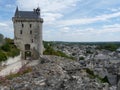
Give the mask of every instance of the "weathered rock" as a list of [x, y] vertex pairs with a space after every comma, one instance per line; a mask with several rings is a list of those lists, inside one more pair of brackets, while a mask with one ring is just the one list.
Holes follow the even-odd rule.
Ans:
[[89, 78], [87, 74], [86, 75], [84, 69], [81, 68], [79, 62], [70, 60], [68, 59], [63, 58], [54, 56], [45, 56], [45, 59], [44, 57], [41, 59], [46, 61], [44, 63], [42, 60], [42, 64], [40, 60], [40, 63], [38, 65], [32, 66], [33, 71], [29, 73], [28, 73], [16, 78], [13, 78], [11, 81], [10, 79], [7, 87], [3, 84], [0, 85], [0, 89], [3, 90], [36, 90], [107, 90], [106, 87], [108, 85], [105, 85], [101, 83], [99, 83], [94, 79]]

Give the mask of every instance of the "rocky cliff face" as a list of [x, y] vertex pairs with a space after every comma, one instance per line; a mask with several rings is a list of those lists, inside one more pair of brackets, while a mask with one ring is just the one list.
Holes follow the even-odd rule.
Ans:
[[0, 85], [0, 90], [109, 90], [109, 85], [107, 83], [103, 83], [99, 82], [95, 79], [90, 78], [88, 74], [86, 73], [85, 69], [81, 67], [80, 63], [79, 63], [76, 61], [70, 60], [65, 58], [54, 56], [43, 56], [39, 61], [37, 65], [31, 66], [32, 68], [32, 72], [25, 74], [19, 77], [13, 78], [12, 80], [8, 80], [7, 83], [4, 83]]

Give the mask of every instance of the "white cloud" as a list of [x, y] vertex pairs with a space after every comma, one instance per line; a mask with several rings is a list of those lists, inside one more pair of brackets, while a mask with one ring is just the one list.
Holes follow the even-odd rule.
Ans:
[[45, 23], [50, 24], [52, 23], [57, 19], [61, 18], [63, 15], [59, 13], [44, 13], [44, 15], [42, 16], [44, 19]]
[[1, 23], [0, 21], [0, 27], [4, 27], [9, 26], [5, 23]]
[[115, 12], [117, 13], [107, 14], [103, 14], [105, 15], [98, 16], [91, 18], [82, 18], [78, 19], [64, 20], [57, 23], [60, 23], [60, 26], [66, 26], [75, 25], [86, 24], [93, 23], [99, 21], [104, 21], [108, 20], [112, 18], [119, 17], [120, 16], [120, 12]]
[[107, 25], [102, 26], [105, 28], [120, 28], [120, 24], [116, 23], [117, 24]]
[[64, 33], [69, 33], [71, 31], [70, 27], [62, 27], [64, 28], [60, 28], [59, 32]]
[[3, 23], [0, 23], [0, 33], [2, 33], [5, 37], [9, 37], [13, 38], [13, 28], [12, 21], [0, 21], [1, 22]]
[[[115, 25], [113, 21], [113, 25], [106, 25], [107, 24], [105, 22], [109, 20], [118, 17], [119, 19], [120, 15], [119, 8], [118, 9], [111, 6], [109, 5], [113, 5], [111, 2], [103, 0], [97, 2], [94, 0], [91, 1], [87, 0], [86, 1], [82, 0], [32, 0], [17, 0], [16, 4], [17, 4], [21, 11], [22, 10], [33, 10], [34, 7], [35, 9], [39, 5], [41, 9], [41, 13], [44, 20], [45, 21], [43, 25], [43, 35], [45, 40], [51, 40], [76, 41], [87, 41], [91, 40], [95, 41], [100, 40], [104, 40], [104, 38], [108, 38], [106, 40], [117, 40], [118, 38], [118, 37], [115, 39], [114, 37], [110, 37], [110, 34], [114, 34], [115, 37], [115, 33], [120, 33], [120, 29], [119, 31], [120, 26], [119, 23]], [[89, 27], [89, 25], [88, 26], [87, 25], [85, 29], [82, 29], [82, 25], [91, 24], [92, 23], [94, 23], [94, 25], [98, 25], [99, 27], [99, 28], [96, 26], [98, 28], [92, 28], [92, 26]], [[106, 24], [103, 26], [100, 27], [99, 23], [95, 23], [98, 22], [103, 22]], [[105, 12], [106, 8], [114, 8], [110, 10], [106, 9], [108, 10]], [[89, 10], [85, 7], [90, 7], [90, 10]], [[110, 0], [115, 3], [113, 4], [117, 3], [117, 2]], [[81, 3], [77, 3], [80, 1], [82, 1]], [[105, 13], [110, 13], [108, 14], [103, 14]], [[90, 17], [90, 16], [94, 16], [95, 17]], [[93, 5], [90, 4], [93, 3]], [[104, 9], [103, 10], [103, 11], [100, 10]], [[80, 24], [81, 26], [81, 27], [79, 26]], [[100, 16], [95, 16], [98, 15]], [[76, 6], [77, 5], [79, 6]], [[112, 21], [111, 22], [112, 24]], [[84, 28], [84, 25], [83, 27]]]
[[[57, 31], [55, 34], [60, 37], [59, 38], [58, 40], [67, 41], [116, 41], [114, 40], [119, 41], [119, 36], [115, 36], [115, 33], [120, 33], [120, 25], [118, 24], [112, 24], [114, 25], [109, 25], [101, 26], [101, 28], [86, 28], [84, 29], [78, 28], [62, 27], [57, 34]], [[53, 41], [55, 37], [57, 36], [52, 36]], [[55, 32], [51, 32], [51, 34], [53, 33]]]
[[45, 24], [54, 24], [55, 22], [53, 21], [55, 21], [63, 16], [63, 15], [60, 13], [65, 12], [66, 9], [71, 9], [69, 8], [75, 7], [78, 1], [82, 1], [80, 0], [63, 0], [65, 1], [61, 0], [53, 0], [55, 1], [51, 0], [33, 0], [35, 1], [29, 0], [17, 0], [17, 4], [20, 8], [22, 10], [33, 10], [33, 8], [35, 8], [39, 6], [40, 6], [40, 7], [42, 11], [41, 12], [43, 19], [44, 17]]
[[102, 34], [106, 34], [105, 35], [107, 34], [120, 33], [120, 24], [114, 24], [112, 25], [106, 25], [98, 29], [96, 28], [87, 28], [83, 30], [79, 29], [81, 30], [77, 30], [77, 33], [82, 33], [84, 35], [89, 34], [94, 35], [92, 34], [96, 35], [97, 35], [97, 34], [102, 36]]
[[100, 29], [98, 33], [120, 33], [120, 24], [112, 24], [114, 25], [109, 25], [103, 26], [103, 29], [101, 31]]
[[118, 8], [114, 8], [110, 9], [111, 11], [115, 12], [119, 10]]
[[63, 0], [65, 1], [61, 0], [53, 0], [55, 1], [51, 0], [33, 0], [35, 1], [29, 0], [17, 0], [17, 4], [21, 7], [20, 8], [28, 10], [30, 10], [38, 6], [38, 5], [43, 9], [41, 10], [45, 11], [49, 12], [47, 11], [55, 12], [60, 11], [67, 8], [74, 6], [75, 6], [78, 1], [82, 1], [80, 0]]
[[[83, 33], [84, 31], [84, 35], [86, 33], [93, 34], [105, 34], [116, 33], [120, 33], [120, 25], [119, 27], [120, 24], [114, 24], [112, 25], [106, 25], [98, 29], [94, 28], [88, 28], [82, 31]], [[81, 31], [80, 30], [80, 32], [81, 32]], [[102, 36], [103, 35], [101, 35], [101, 36]]]

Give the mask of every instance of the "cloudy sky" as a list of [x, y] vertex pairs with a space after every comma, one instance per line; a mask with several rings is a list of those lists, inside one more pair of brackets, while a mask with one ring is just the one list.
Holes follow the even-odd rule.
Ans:
[[84, 42], [91, 41], [120, 41], [120, 0], [0, 0], [0, 33], [4, 34], [4, 36], [12, 38], [14, 37], [13, 32], [13, 26], [11, 18], [13, 17], [16, 7], [17, 5], [19, 8], [19, 10], [24, 10], [22, 11], [28, 10], [30, 11], [39, 6], [41, 9], [41, 15], [44, 20], [43, 29], [43, 39], [46, 41], [75, 41], [73, 42], [80, 41], [78, 42], [86, 41]]

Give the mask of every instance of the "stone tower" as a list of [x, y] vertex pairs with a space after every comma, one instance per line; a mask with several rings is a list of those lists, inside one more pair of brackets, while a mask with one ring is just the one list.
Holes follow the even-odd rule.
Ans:
[[14, 42], [17, 47], [21, 50], [22, 59], [38, 59], [40, 55], [44, 54], [43, 53], [43, 49], [42, 36], [42, 26], [43, 20], [40, 15], [40, 8], [38, 7], [37, 9], [33, 9], [33, 11], [19, 11], [17, 6], [14, 17], [12, 19], [14, 27]]

